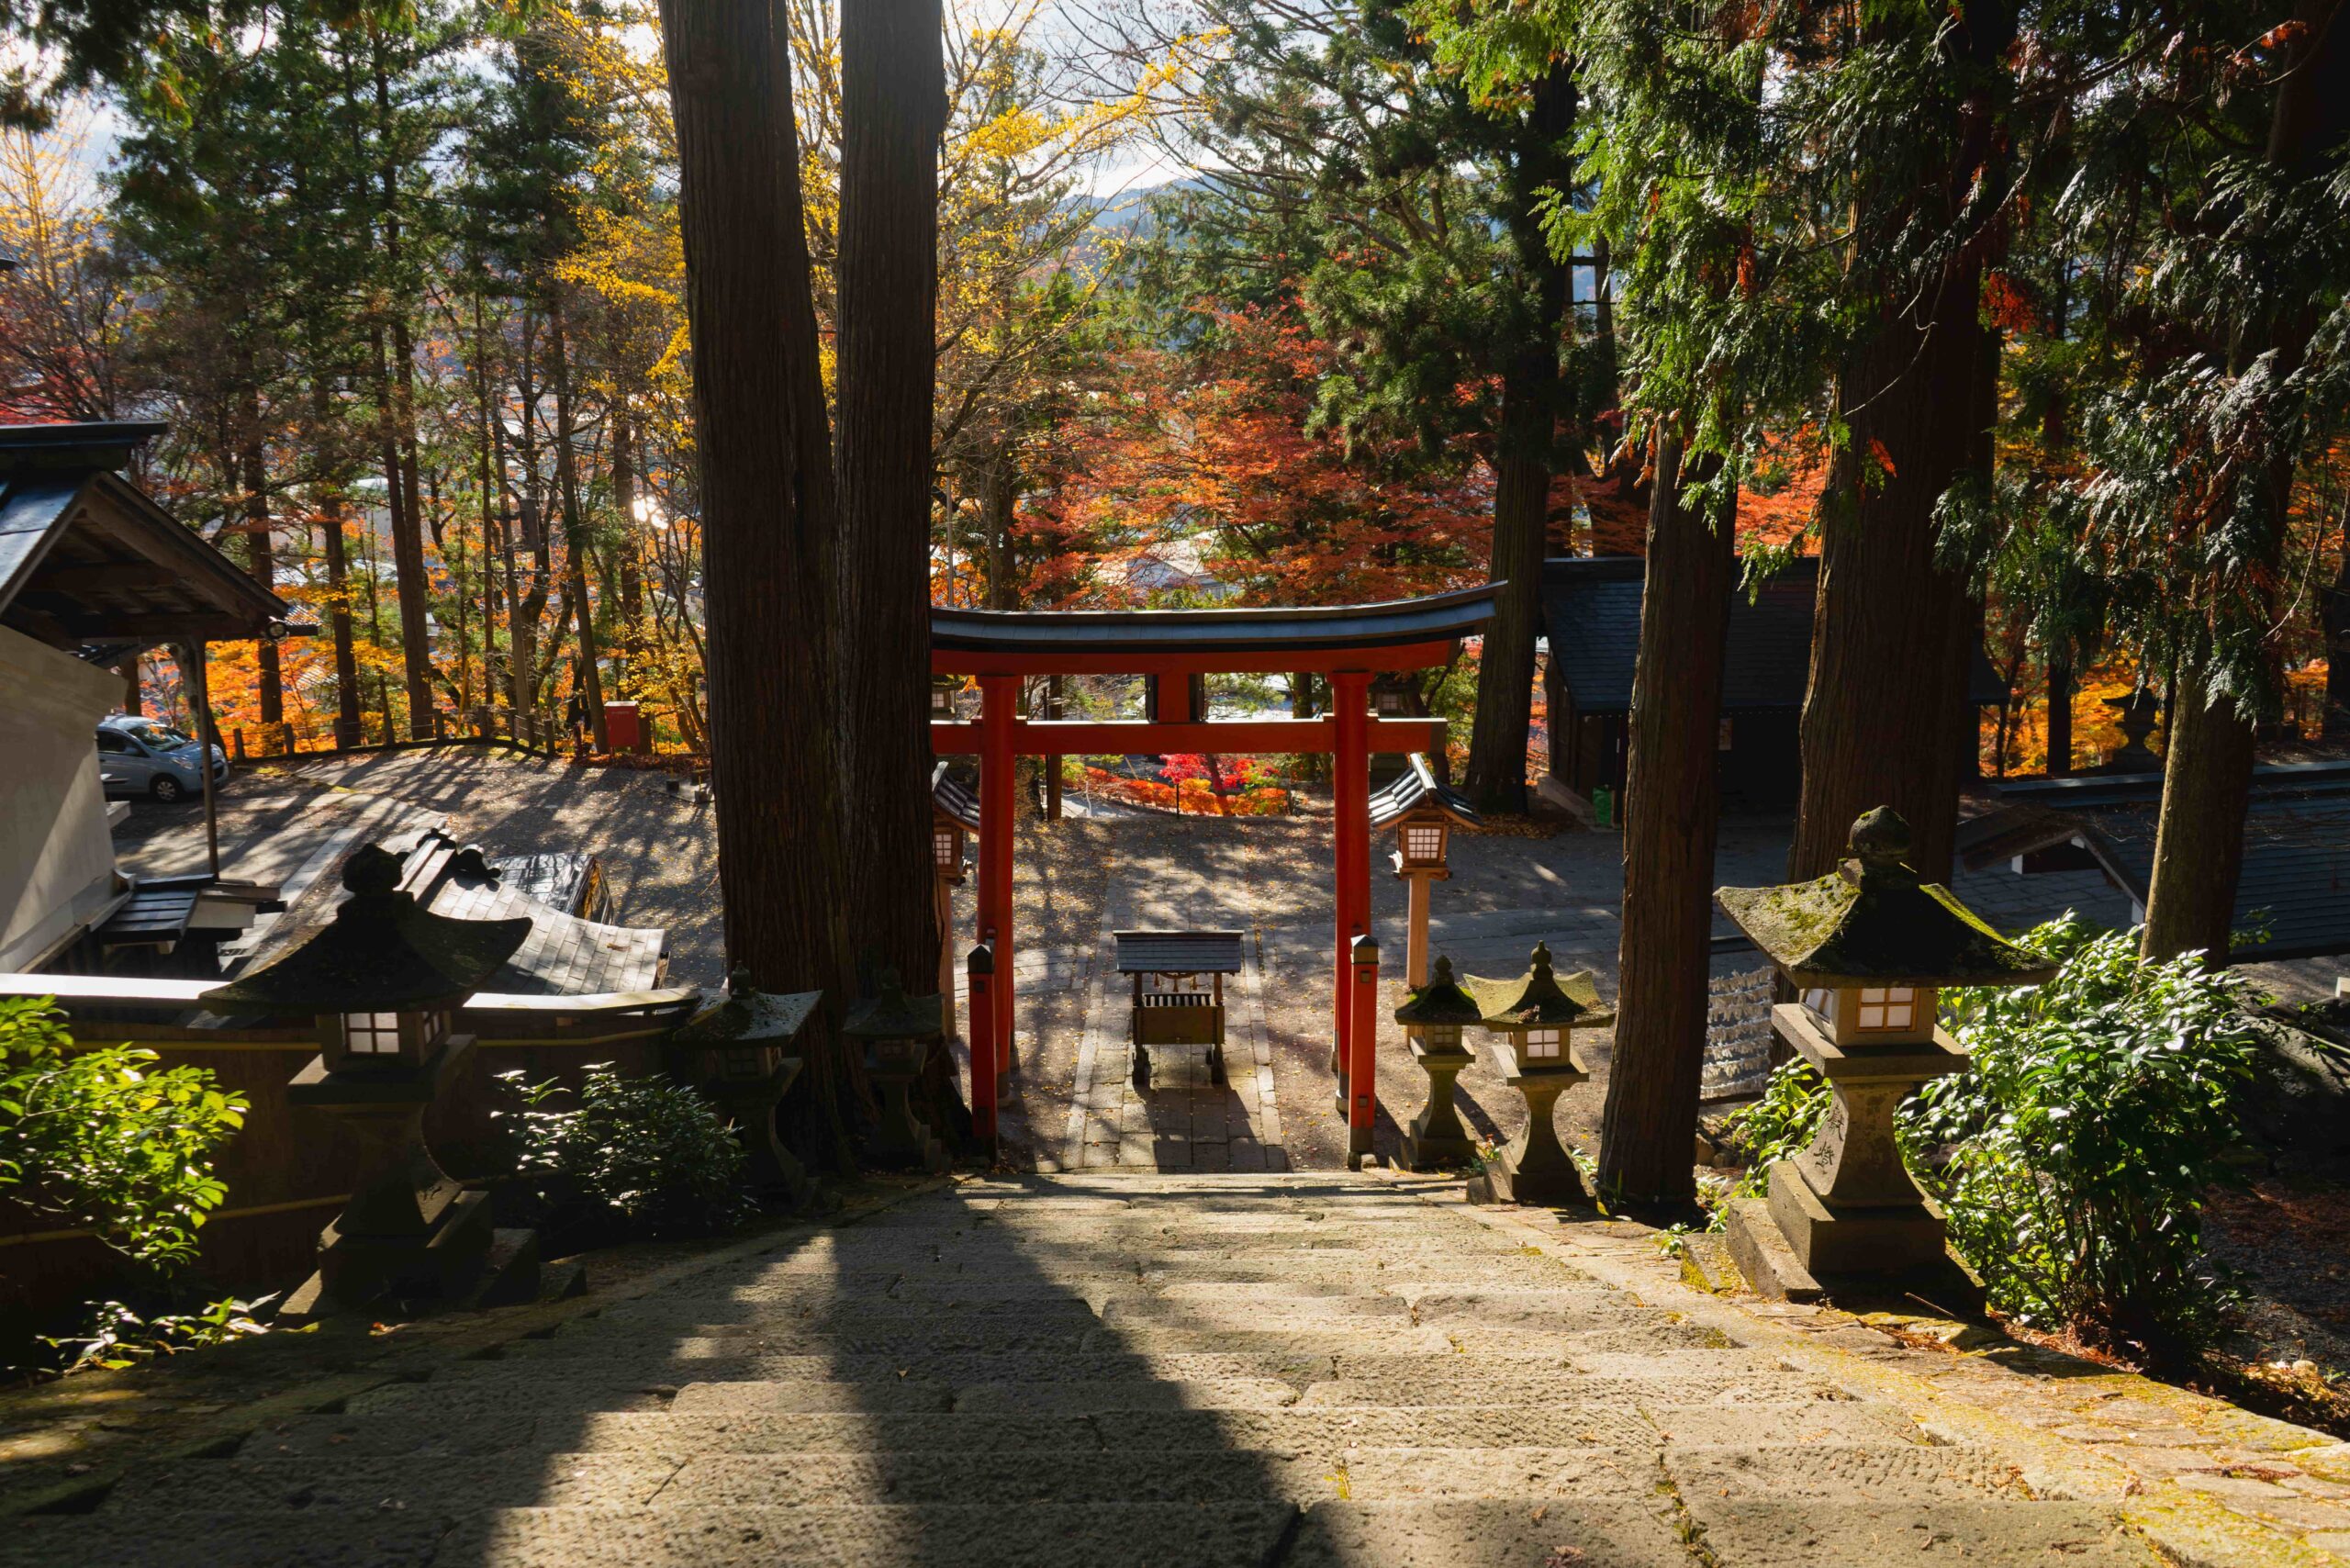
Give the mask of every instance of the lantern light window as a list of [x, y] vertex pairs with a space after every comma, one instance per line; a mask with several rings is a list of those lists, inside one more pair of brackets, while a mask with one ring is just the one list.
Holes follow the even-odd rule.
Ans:
[[344, 1049], [351, 1054], [397, 1056], [399, 1052], [399, 1014], [389, 1012], [352, 1014], [344, 1015]]
[[1890, 987], [1886, 988], [1863, 988], [1860, 992], [1856, 1028], [1862, 1031], [1906, 1031], [1913, 1028], [1916, 1012], [1916, 993], [1911, 987]]
[[1404, 852], [1405, 860], [1415, 863], [1428, 863], [1440, 860], [1444, 855], [1446, 834], [1442, 824], [1434, 823], [1410, 823], [1404, 828]]
[[958, 828], [942, 823], [934, 828], [934, 858], [935, 869], [951, 870], [959, 868], [962, 857], [961, 834]]
[[1399, 715], [1404, 712], [1404, 696], [1403, 692], [1392, 688], [1382, 688], [1374, 693], [1375, 711], [1382, 715]]
[[1528, 1059], [1557, 1059], [1561, 1054], [1563, 1031], [1556, 1027], [1539, 1027], [1528, 1029], [1525, 1035], [1525, 1054]]

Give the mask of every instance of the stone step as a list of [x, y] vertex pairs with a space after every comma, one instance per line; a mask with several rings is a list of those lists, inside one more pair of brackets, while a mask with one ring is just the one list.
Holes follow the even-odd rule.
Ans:
[[1685, 1501], [1699, 1540], [1717, 1562], [1760, 1568], [1804, 1568], [1823, 1563], [1964, 1562], [1970, 1568], [2157, 1568], [2165, 1561], [2117, 1522], [2107, 1508], [2078, 1503], [1938, 1498], [1914, 1503], [1856, 1490], [1837, 1500], [1775, 1501], [1688, 1495]]
[[692, 1456], [710, 1453], [950, 1451], [1218, 1451], [1242, 1449], [1333, 1455], [1351, 1447], [1543, 1447], [1617, 1440], [1644, 1420], [1666, 1439], [1692, 1447], [1916, 1439], [1916, 1427], [1891, 1406], [1849, 1402], [1807, 1401], [1771, 1406], [1691, 1406], [1625, 1394], [1562, 1409], [1555, 1406], [1451, 1406], [1420, 1409], [1117, 1411], [1091, 1416], [931, 1413], [784, 1414], [750, 1412], [718, 1414], [516, 1410], [455, 1424], [408, 1414], [290, 1417], [250, 1436], [238, 1457], [341, 1453], [351, 1455], [498, 1455], [569, 1450]]
[[1837, 1396], [1814, 1379], [1802, 1373], [1785, 1372], [1721, 1375], [1617, 1377], [1571, 1373], [1498, 1374], [1436, 1362], [1384, 1375], [1338, 1378], [1309, 1383], [1296, 1403], [1298, 1409], [1426, 1408], [1520, 1404], [1550, 1406], [1565, 1416], [1586, 1407], [1655, 1401], [1674, 1405], [1729, 1403], [1778, 1405]]
[[908, 1451], [880, 1454], [770, 1453], [677, 1457], [553, 1451], [519, 1465], [486, 1465], [464, 1457], [307, 1456], [301, 1459], [205, 1461], [127, 1478], [106, 1498], [99, 1512], [121, 1520], [230, 1508], [258, 1513], [343, 1509], [444, 1517], [515, 1507], [712, 1507], [939, 1504], [981, 1499], [994, 1506], [1411, 1499], [1416, 1498], [1561, 1498], [1583, 1487], [1604, 1492], [1652, 1485], [1654, 1462], [1644, 1448], [1351, 1449], [1335, 1456], [1224, 1450], [1186, 1453], [1178, 1464], [1141, 1452], [1060, 1452], [1045, 1464], [1021, 1452]]
[[2012, 1500], [2026, 1496], [2018, 1471], [1973, 1445], [1828, 1442], [1795, 1447], [1702, 1448], [1670, 1445], [1662, 1452], [1664, 1476], [1686, 1497], [1707, 1496], [1739, 1501], [1844, 1500], [1858, 1495], [1914, 1500], [2005, 1496]]
[[1088, 1568], [1135, 1561], [1136, 1543], [1147, 1542], [1153, 1568], [1214, 1568], [1275, 1561], [1289, 1568], [1405, 1564], [1413, 1568], [1490, 1568], [1491, 1564], [1605, 1568], [1688, 1568], [1693, 1560], [1662, 1513], [1639, 1499], [1534, 1496], [1488, 1501], [1317, 1501], [1302, 1509], [1290, 1502], [1050, 1504], [1010, 1508], [968, 1504], [511, 1508], [409, 1519], [372, 1509], [316, 1508], [258, 1516], [210, 1511], [156, 1518], [64, 1517], [31, 1520], [0, 1549], [6, 1568], [105, 1562], [110, 1568], [244, 1568], [297, 1562], [306, 1568], [419, 1568], [461, 1564], [474, 1568], [747, 1568], [780, 1564], [845, 1568], [953, 1562], [959, 1568]]

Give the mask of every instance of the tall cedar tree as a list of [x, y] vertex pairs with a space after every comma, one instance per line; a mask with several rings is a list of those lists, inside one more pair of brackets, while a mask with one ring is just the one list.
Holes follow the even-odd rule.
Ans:
[[[1830, 471], [1808, 684], [1801, 722], [1802, 790], [1788, 875], [1795, 880], [1830, 873], [1843, 857], [1852, 821], [1873, 807], [1893, 805], [1914, 829], [1913, 865], [1933, 880], [1948, 875], [1963, 756], [1972, 761], [1973, 728], [1965, 690], [1976, 622], [1966, 570], [1937, 560], [1942, 498], [1962, 485], [1987, 490], [1997, 354], [1978, 308], [1986, 257], [2000, 230], [1971, 214], [1998, 185], [1997, 158], [2011, 85], [2002, 58], [2016, 36], [2016, 11], [2009, 0], [1972, 0], [1955, 17], [1934, 7], [1894, 8], [1861, 29], [1859, 49], [1931, 63], [1918, 78], [1922, 146], [1881, 166], [1855, 169], [1849, 290], [1869, 318], [1839, 375], [1835, 411], [1849, 430]], [[1912, 264], [1886, 265], [1906, 231], [1946, 237]]]
[[[2273, 679], [2232, 680], [2210, 633], [2183, 647], [2172, 692], [2164, 786], [2142, 946], [2151, 958], [2199, 949], [2223, 960], [2230, 946], [2254, 766], [2255, 717], [2273, 698]], [[2302, 0], [2284, 38], [2261, 170], [2283, 188], [2285, 201], [2317, 205], [2311, 193], [2337, 174], [2337, 157], [2350, 131], [2350, 21], [2340, 0]], [[2241, 387], [2260, 368], [2262, 380], [2289, 386], [2304, 367], [2323, 317], [2323, 294], [2277, 289], [2234, 322], [2225, 352], [2230, 377]], [[2230, 572], [2257, 609], [2271, 606], [2303, 442], [2286, 423], [2247, 454], [2254, 478], [2239, 508], [2257, 519], [2255, 551]], [[2266, 265], [2289, 276], [2294, 268], [2285, 255], [2269, 255]]]
[[927, 713], [938, 148], [947, 112], [939, 0], [864, 0], [841, 13], [842, 160], [838, 286], [838, 471], [842, 532], [839, 623], [859, 652], [842, 661], [843, 761], [856, 788], [847, 824], [853, 954], [862, 967], [890, 965], [910, 980], [936, 974], [939, 934], [927, 889], [930, 826]]
[[1720, 482], [1724, 462], [1718, 454], [1700, 454], [1684, 477], [1682, 437], [1669, 429], [1656, 440], [1640, 627], [1631, 712], [1623, 848], [1624, 883], [1617, 1026], [1604, 1110], [1598, 1184], [1618, 1201], [1670, 1206], [1691, 1204], [1695, 1191], [1686, 1144], [1696, 1119], [1709, 1010], [1713, 873], [1720, 801], [1718, 740], [1730, 594], [1735, 583], [1736, 489]]
[[836, 603], [837, 514], [799, 179], [800, 162], [785, 0], [664, 0], [661, 9], [678, 150], [688, 314], [695, 369], [708, 628], [711, 741], [727, 958], [767, 991], [823, 990], [835, 1020], [853, 982], [843, 895], [837, 665], [842, 654]]

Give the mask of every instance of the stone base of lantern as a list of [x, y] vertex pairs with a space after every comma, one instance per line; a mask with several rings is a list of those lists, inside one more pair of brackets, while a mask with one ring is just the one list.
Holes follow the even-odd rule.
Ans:
[[1922, 1193], [1914, 1206], [1863, 1207], [1833, 1204], [1821, 1196], [1798, 1162], [1786, 1159], [1771, 1166], [1768, 1200], [1744, 1200], [1733, 1206], [1726, 1229], [1731, 1256], [1759, 1294], [1772, 1299], [1812, 1302], [1824, 1294], [1850, 1300], [1889, 1294], [1915, 1296], [1951, 1311], [1977, 1311], [1984, 1303], [1984, 1284], [1949, 1249], [1943, 1215]]
[[389, 1300], [407, 1305], [496, 1305], [533, 1299], [541, 1286], [536, 1233], [494, 1229], [487, 1193], [465, 1190], [437, 1166], [425, 1144], [421, 1127], [426, 1108], [468, 1058], [475, 1040], [452, 1036], [439, 1057], [423, 1068], [390, 1072], [334, 1072], [317, 1057], [288, 1084], [288, 1101], [334, 1115], [367, 1147], [353, 1193], [341, 1215], [320, 1235], [318, 1270], [276, 1315], [282, 1324], [311, 1321]]
[[1965, 1067], [1967, 1055], [1942, 1030], [1930, 1041], [1883, 1046], [1837, 1046], [1801, 1007], [1785, 1003], [1774, 1008], [1773, 1024], [1781, 1038], [1821, 1072], [1834, 1095], [1830, 1110], [1807, 1149], [1770, 1168], [1768, 1204], [1738, 1205], [1728, 1226], [1732, 1254], [1763, 1294], [1772, 1294], [1771, 1281], [1785, 1281], [1786, 1299], [1811, 1299], [1821, 1294], [1939, 1293], [1936, 1304], [1960, 1310], [1980, 1305], [1982, 1287], [1952, 1259], [1942, 1214], [1917, 1186], [1902, 1162], [1895, 1134], [1895, 1109], [1925, 1081]]
[[1430, 1100], [1411, 1122], [1402, 1144], [1400, 1167], [1414, 1172], [1460, 1167], [1470, 1160], [1473, 1148], [1453, 1105], [1457, 1076], [1475, 1060], [1470, 1052], [1429, 1049], [1416, 1036], [1409, 1041], [1414, 1057], [1430, 1079]]
[[1557, 1136], [1553, 1118], [1557, 1099], [1568, 1089], [1587, 1081], [1587, 1073], [1576, 1066], [1563, 1064], [1555, 1068], [1539, 1068], [1522, 1072], [1504, 1071], [1505, 1081], [1522, 1093], [1528, 1104], [1528, 1125], [1479, 1178], [1490, 1201], [1532, 1206], [1554, 1206], [1589, 1204], [1590, 1195], [1578, 1169]]
[[776, 1133], [776, 1116], [778, 1104], [800, 1076], [804, 1065], [800, 1058], [784, 1057], [774, 1072], [758, 1081], [710, 1081], [699, 1087], [728, 1116], [745, 1154], [744, 1179], [753, 1189], [781, 1197], [793, 1211], [805, 1206], [817, 1197], [815, 1182]]

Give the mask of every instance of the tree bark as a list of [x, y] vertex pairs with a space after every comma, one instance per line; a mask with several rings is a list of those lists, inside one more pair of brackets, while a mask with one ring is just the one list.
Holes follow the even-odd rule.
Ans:
[[2048, 650], [2046, 660], [2047, 702], [2047, 775], [2053, 778], [2069, 776], [2072, 771], [2074, 678], [2070, 647], [2057, 646]]
[[342, 498], [340, 489], [330, 487], [321, 503], [321, 520], [330, 608], [330, 626], [337, 691], [337, 715], [334, 727], [335, 745], [345, 748], [362, 745], [364, 739], [348, 587], [348, 568]]
[[1527, 758], [1553, 442], [1556, 434], [1561, 337], [1571, 305], [1571, 268], [1554, 257], [1535, 213], [1543, 192], [1570, 185], [1574, 161], [1566, 149], [1580, 106], [1571, 67], [1559, 63], [1536, 85], [1522, 152], [1510, 170], [1509, 229], [1532, 291], [1530, 330], [1504, 366], [1496, 453], [1491, 580], [1499, 586], [1495, 616], [1483, 637], [1464, 790], [1483, 810], [1523, 814], [1528, 808]]
[[[249, 388], [246, 395], [246, 426], [239, 449], [240, 480], [244, 492], [247, 561], [250, 576], [266, 591], [274, 593], [274, 558], [268, 496], [265, 450], [260, 431], [261, 412], [257, 395]], [[284, 693], [279, 646], [265, 637], [256, 643], [257, 700], [261, 723], [274, 729], [284, 722]], [[275, 745], [274, 733], [265, 745]]]
[[[1695, 507], [1683, 503], [1681, 439], [1665, 432], [1658, 436], [1631, 722], [1623, 847], [1625, 882], [1617, 1028], [1603, 1120], [1597, 1183], [1612, 1200], [1679, 1208], [1695, 1201], [1691, 1140], [1695, 1125], [1709, 1008], [1711, 905], [1719, 800], [1718, 748], [1729, 610], [1736, 580], [1734, 499]], [[1688, 480], [1700, 483], [1719, 474], [1719, 458], [1702, 456], [1689, 465]]]
[[845, 825], [852, 878], [850, 943], [862, 969], [893, 967], [911, 987], [938, 973], [939, 941], [930, 867], [929, 566], [936, 282], [937, 155], [947, 114], [939, 0], [862, 0], [841, 10], [842, 149], [837, 348], [841, 620], [860, 651], [841, 663], [844, 763], [859, 799]]
[[1526, 772], [1536, 644], [1540, 615], [1539, 590], [1550, 469], [1545, 454], [1554, 428], [1550, 390], [1557, 379], [1555, 357], [1547, 348], [1515, 365], [1504, 380], [1504, 451], [1497, 459], [1490, 580], [1498, 585], [1494, 616], [1483, 634], [1465, 787], [1474, 804], [1485, 811], [1523, 815], [1528, 808]]
[[[2154, 860], [2150, 878], [2142, 953], [2153, 959], [2200, 949], [2215, 966], [2227, 961], [2255, 761], [2255, 718], [2232, 692], [2211, 689], [2209, 649], [2192, 649], [2182, 658], [2173, 689]], [[2350, 26], [2344, 23], [2340, 0], [2304, 0], [2301, 19], [2309, 24], [2292, 66], [2280, 73], [2265, 159], [2298, 181], [2315, 181], [2350, 132]], [[2280, 377], [2300, 368], [2320, 318], [2314, 303], [2304, 303], [2276, 319], [2252, 323], [2234, 345], [2231, 362], [2239, 374], [2263, 353], [2275, 352]], [[2265, 476], [2270, 530], [2264, 553], [2245, 567], [2255, 580], [2272, 579], [2281, 557], [2299, 451], [2280, 442]]]
[[2232, 697], [2210, 698], [2199, 669], [2182, 666], [2173, 689], [2157, 835], [2141, 948], [2147, 958], [2168, 958], [2191, 950], [2204, 951], [2215, 965], [2227, 960], [2254, 764], [2254, 725], [2236, 711]]
[[1013, 532], [1017, 498], [1010, 454], [998, 453], [988, 459], [982, 473], [979, 494], [982, 527], [988, 556], [987, 608], [993, 610], [1018, 609], [1017, 561]]
[[[781, 0], [661, 0], [679, 156], [679, 193], [690, 343], [694, 356], [707, 610], [709, 716], [727, 960], [772, 992], [821, 989], [833, 1024], [852, 997], [843, 896], [835, 664], [841, 654], [836, 608], [837, 511], [801, 203], [787, 13]], [[841, 1152], [842, 1086], [853, 1082], [854, 1062], [830, 1044], [831, 1025], [814, 1025], [809, 1051], [810, 1095], [793, 1097], [818, 1112], [813, 1130]]]
[[573, 391], [569, 364], [566, 323], [559, 290], [550, 303], [550, 375], [555, 398], [555, 462], [559, 501], [564, 512], [567, 588], [578, 646], [579, 688], [585, 702], [594, 748], [599, 754], [610, 751], [604, 711], [604, 699], [594, 620], [588, 589], [587, 566], [591, 550], [577, 485]]
[[636, 514], [637, 494], [632, 428], [623, 398], [612, 410], [613, 428], [611, 467], [614, 503], [621, 532], [618, 564], [621, 622], [618, 653], [624, 674], [638, 653], [641, 638], [641, 622], [644, 611], [642, 568], [639, 557], [641, 522]]
[[[1970, 731], [1966, 688], [1974, 613], [1964, 573], [1937, 566], [1935, 508], [1946, 491], [1970, 475], [1987, 484], [1989, 446], [1985, 376], [1993, 371], [1978, 307], [1986, 252], [1973, 244], [1957, 250], [1921, 300], [1906, 299], [1900, 278], [1874, 280], [1884, 299], [1875, 329], [1846, 364], [1838, 391], [1851, 433], [1830, 476], [1831, 506], [1822, 544], [1808, 685], [1801, 722], [1802, 774], [1798, 822], [1790, 857], [1791, 880], [1824, 876], [1841, 860], [1853, 820], [1876, 806], [1892, 805], [1912, 826], [1914, 867], [1930, 880], [1945, 880], [1951, 864], [1963, 750]], [[2011, 6], [1971, 6], [1948, 46], [1971, 70], [1949, 164], [1916, 199], [1939, 222], [1953, 220], [1994, 145], [1999, 108], [1992, 86], [2015, 22]]]

